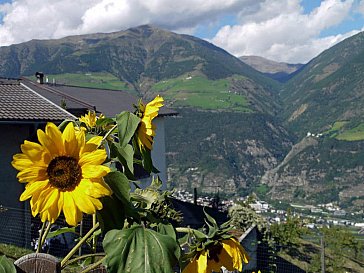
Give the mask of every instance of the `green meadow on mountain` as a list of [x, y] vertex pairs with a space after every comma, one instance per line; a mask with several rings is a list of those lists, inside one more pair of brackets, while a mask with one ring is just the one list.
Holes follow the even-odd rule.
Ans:
[[364, 102], [364, 34], [360, 33], [327, 50], [290, 75], [291, 79], [284, 83], [278, 82], [249, 66], [227, 52], [203, 40], [191, 36], [177, 34], [149, 26], [143, 26], [120, 32], [74, 36], [56, 40], [34, 40], [24, 43], [0, 48], [0, 75], [7, 77], [32, 76], [35, 71], [43, 71], [48, 77], [48, 81], [67, 84], [127, 91], [149, 99], [158, 94], [164, 97], [168, 106], [175, 108], [180, 116], [166, 120], [166, 148], [170, 183], [177, 187], [188, 189], [196, 187], [202, 192], [214, 194], [218, 192], [228, 195], [256, 192], [262, 197], [309, 203], [339, 201], [346, 206], [359, 207], [364, 204], [363, 167], [364, 123], [362, 106]]

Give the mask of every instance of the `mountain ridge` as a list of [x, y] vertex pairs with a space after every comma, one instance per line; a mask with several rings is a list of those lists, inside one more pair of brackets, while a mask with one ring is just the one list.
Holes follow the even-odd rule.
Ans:
[[115, 75], [121, 79], [130, 83], [138, 90], [140, 82], [143, 82], [143, 77], [158, 81], [162, 79], [176, 77], [195, 70], [200, 71], [210, 79], [226, 78], [235, 74], [248, 76], [250, 78], [257, 79], [268, 87], [273, 89], [275, 83], [241, 62], [236, 57], [206, 41], [187, 35], [176, 34], [148, 25], [144, 25], [123, 31], [108, 34], [104, 33], [80, 35], [72, 36], [54, 40], [36, 40], [0, 48], [0, 55], [2, 59], [0, 63], [0, 74], [4, 76], [15, 77], [22, 75], [31, 75], [38, 71], [44, 71], [51, 74], [58, 74], [66, 72], [87, 72], [91, 71], [98, 72], [105, 71]]
[[238, 58], [248, 65], [261, 72], [265, 75], [273, 79], [283, 83], [287, 81], [291, 78], [304, 67], [304, 64], [293, 64], [282, 62], [278, 62], [258, 56], [251, 55], [253, 56], [242, 56]]

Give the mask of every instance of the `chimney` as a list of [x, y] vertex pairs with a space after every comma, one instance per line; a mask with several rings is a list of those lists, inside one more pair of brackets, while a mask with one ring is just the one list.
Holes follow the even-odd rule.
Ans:
[[36, 71], [35, 76], [37, 79], [37, 81], [39, 84], [43, 84], [44, 82], [44, 73], [42, 72], [37, 72]]

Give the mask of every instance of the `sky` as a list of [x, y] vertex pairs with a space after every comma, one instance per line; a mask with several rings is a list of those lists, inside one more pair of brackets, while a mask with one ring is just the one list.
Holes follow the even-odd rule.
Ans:
[[326, 49], [364, 29], [364, 0], [208, 0], [55, 0], [0, 0], [0, 47], [36, 39], [54, 39], [72, 35], [84, 34], [100, 32], [111, 32], [123, 30], [140, 25], [149, 24], [174, 32], [192, 35], [206, 40], [226, 50], [237, 57], [249, 55], [261, 56], [275, 61], [293, 63], [306, 63]]

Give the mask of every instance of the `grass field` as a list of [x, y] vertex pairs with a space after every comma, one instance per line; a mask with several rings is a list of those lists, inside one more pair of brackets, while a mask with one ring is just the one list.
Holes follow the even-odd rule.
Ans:
[[248, 102], [244, 96], [234, 93], [229, 90], [230, 82], [228, 79], [214, 80], [210, 80], [206, 78], [198, 76], [190, 77], [184, 76], [173, 79], [162, 81], [155, 84], [152, 88], [153, 91], [159, 93], [167, 99], [173, 102], [174, 106], [190, 106], [203, 109], [213, 110], [217, 109], [221, 110], [228, 109], [233, 111], [246, 112], [250, 112]]
[[28, 254], [33, 253], [33, 251], [29, 249], [18, 247], [13, 245], [0, 243], [0, 255], [4, 255], [14, 261], [23, 256]]
[[349, 130], [347, 130], [341, 133], [336, 136], [336, 139], [340, 140], [351, 141], [355, 141], [364, 140], [364, 122], [356, 127]]
[[347, 129], [346, 127], [349, 127], [349, 121], [336, 121], [329, 130], [325, 131], [323, 134], [332, 138], [335, 138], [339, 140], [346, 141], [357, 141], [364, 140], [364, 123], [361, 124], [351, 129]]
[[332, 137], [336, 137], [336, 136], [341, 129], [349, 122], [347, 121], [336, 121], [331, 127], [330, 129], [322, 133], [324, 134], [324, 135]]
[[[209, 110], [226, 110], [242, 112], [251, 112], [249, 105], [246, 99], [243, 95], [237, 94], [229, 90], [230, 86], [230, 79], [210, 80], [201, 76], [196, 76], [190, 77], [186, 76], [182, 76], [174, 79], [164, 80], [157, 83], [152, 86], [152, 91], [163, 96], [175, 106], [189, 106]], [[127, 91], [136, 95], [136, 92], [130, 84], [121, 81], [116, 77], [109, 73], [104, 73], [98, 72], [96, 73], [76, 73], [54, 74], [46, 75], [50, 84], [55, 79], [56, 83], [85, 87]], [[30, 76], [31, 80], [35, 80], [35, 76]]]
[[[57, 74], [53, 74], [45, 75], [48, 77], [49, 83], [52, 83], [55, 78], [56, 83], [63, 84], [79, 86], [84, 87], [106, 89], [117, 90], [134, 91], [133, 87], [127, 83], [121, 81], [115, 76], [109, 73], [103, 73], [101, 72], [93, 73], [73, 73]], [[34, 76], [30, 77], [35, 80]]]

